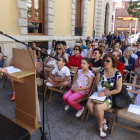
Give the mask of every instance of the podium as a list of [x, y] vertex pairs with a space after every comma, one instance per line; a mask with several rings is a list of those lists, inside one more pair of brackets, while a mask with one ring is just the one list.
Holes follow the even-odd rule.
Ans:
[[[21, 72], [10, 74], [8, 76], [9, 79], [13, 79], [14, 80], [15, 90], [15, 98], [16, 96], [15, 103], [15, 119], [13, 119], [14, 122], [24, 128], [30, 132], [30, 134], [32, 133], [40, 127], [38, 124], [37, 109], [37, 98], [36, 93], [37, 95], [36, 86], [36, 71], [33, 64], [33, 61], [36, 66], [36, 58], [35, 51], [31, 51], [25, 50], [13, 48], [13, 66], [21, 70]], [[30, 54], [30, 52], [32, 56], [32, 60]]]

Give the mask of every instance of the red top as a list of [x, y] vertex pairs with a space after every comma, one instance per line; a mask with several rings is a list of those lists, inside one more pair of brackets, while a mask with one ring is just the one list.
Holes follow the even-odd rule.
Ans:
[[79, 55], [76, 57], [74, 54], [73, 56], [71, 56], [67, 64], [68, 68], [72, 67], [70, 66], [77, 67], [80, 69], [81, 69], [81, 58], [82, 60], [83, 56]]
[[124, 64], [119, 61], [118, 62], [117, 68], [121, 73], [123, 76]]

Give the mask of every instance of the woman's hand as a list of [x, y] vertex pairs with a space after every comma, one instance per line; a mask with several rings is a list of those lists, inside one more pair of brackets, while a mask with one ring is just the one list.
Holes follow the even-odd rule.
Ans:
[[75, 94], [78, 90], [79, 92], [79, 88], [75, 89], [73, 89], [73, 91]]
[[105, 96], [105, 93], [104, 92], [100, 92], [99, 91], [98, 96], [101, 97]]
[[3, 68], [0, 68], [0, 72], [5, 73], [7, 76], [8, 72], [7, 69]]
[[107, 89], [104, 89], [103, 91], [106, 97], [107, 96], [111, 96], [111, 91]]

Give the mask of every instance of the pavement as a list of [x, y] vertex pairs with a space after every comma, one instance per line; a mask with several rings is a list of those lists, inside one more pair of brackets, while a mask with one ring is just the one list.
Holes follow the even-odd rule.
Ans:
[[[51, 100], [50, 104], [47, 103], [48, 98], [49, 96], [49, 92], [45, 100], [45, 132], [47, 132], [47, 136], [48, 140], [100, 140], [97, 120], [94, 116], [90, 115], [89, 120], [86, 124], [85, 119], [83, 123], [80, 122], [81, 117], [76, 119], [75, 115], [77, 111], [72, 107], [67, 111], [65, 113], [64, 108], [64, 102], [60, 100], [54, 99]], [[10, 100], [12, 95], [12, 92], [11, 87], [9, 83], [7, 83], [5, 88], [1, 87], [3, 86], [3, 78], [0, 82], [0, 113], [2, 114], [11, 120], [15, 118], [15, 102], [11, 102]], [[130, 131], [126, 129], [116, 126], [115, 125], [113, 133], [111, 136], [110, 131], [112, 123], [109, 123], [109, 130], [105, 139], [106, 140], [140, 140], [140, 134], [135, 132]], [[118, 122], [130, 127], [135, 128], [140, 129], [138, 124], [121, 118], [118, 118]], [[31, 140], [40, 140], [41, 136], [40, 128], [32, 134], [31, 135]], [[42, 96], [38, 95], [40, 107], [41, 115], [42, 117]], [[105, 113], [105, 116], [111, 119], [113, 119], [113, 114], [107, 113]], [[42, 122], [38, 124], [42, 125]]]

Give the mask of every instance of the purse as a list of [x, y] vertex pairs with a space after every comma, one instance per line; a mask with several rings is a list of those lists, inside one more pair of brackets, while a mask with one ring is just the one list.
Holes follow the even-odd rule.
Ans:
[[[120, 93], [113, 95], [112, 96], [112, 108], [120, 109], [123, 108], [128, 107], [132, 102], [132, 101], [129, 95], [127, 90], [127, 86], [126, 85], [122, 85], [122, 89], [121, 89]], [[112, 90], [116, 88], [117, 73], [116, 71], [115, 75], [115, 79], [114, 88], [110, 89]]]

